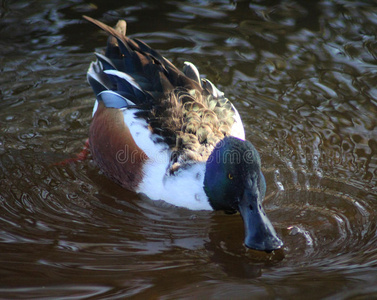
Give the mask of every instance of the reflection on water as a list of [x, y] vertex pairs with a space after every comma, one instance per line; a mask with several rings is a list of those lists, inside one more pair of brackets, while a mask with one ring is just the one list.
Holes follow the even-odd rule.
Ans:
[[[143, 298], [288, 298], [297, 296], [315, 298], [373, 297], [377, 295], [376, 207], [377, 189], [377, 130], [376, 18], [377, 8], [374, 4], [349, 1], [286, 2], [272, 1], [188, 1], [179, 2], [129, 1], [122, 6], [116, 1], [50, 1], [2, 1], [0, 11], [0, 204], [0, 295], [5, 298], [67, 298], [136, 296]], [[284, 250], [267, 255], [243, 248], [243, 225], [240, 217], [208, 212], [196, 212], [170, 207], [162, 202], [153, 202], [118, 187], [103, 176], [90, 159], [79, 163], [62, 166], [56, 163], [80, 151], [87, 137], [94, 95], [85, 81], [85, 74], [95, 50], [105, 46], [106, 36], [81, 19], [83, 13], [114, 25], [119, 17], [129, 22], [128, 33], [149, 43], [180, 67], [187, 60], [192, 62], [231, 99], [241, 113], [248, 139], [260, 150], [267, 184], [266, 209], [285, 245]]]

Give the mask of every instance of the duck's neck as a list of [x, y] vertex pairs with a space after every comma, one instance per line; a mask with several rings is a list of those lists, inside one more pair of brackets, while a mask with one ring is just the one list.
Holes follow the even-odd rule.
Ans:
[[224, 169], [224, 165], [218, 162], [214, 161], [209, 161], [206, 165], [205, 175], [203, 183], [204, 190], [208, 198], [209, 203], [214, 210], [223, 210], [231, 213], [237, 212], [229, 206], [229, 199], [233, 195], [228, 195], [226, 187], [226, 177], [225, 177], [226, 173]]

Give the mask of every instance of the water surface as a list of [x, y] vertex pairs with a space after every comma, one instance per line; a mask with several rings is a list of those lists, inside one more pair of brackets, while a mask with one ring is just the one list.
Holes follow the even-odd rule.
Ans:
[[[309, 1], [160, 1], [86, 1], [82, 0], [10, 1], [2, 0], [0, 15], [0, 297], [12, 299], [84, 299], [89, 297], [120, 299], [126, 297], [172, 299], [192, 298], [239, 299], [303, 298], [308, 299], [377, 297], [376, 203], [377, 197], [377, 80], [376, 57], [377, 7], [373, 1]], [[101, 174], [90, 158], [80, 163], [61, 165], [57, 163], [80, 152], [87, 138], [94, 98], [84, 76], [95, 51], [104, 48], [107, 37], [96, 28], [81, 19], [83, 13], [113, 25], [122, 17], [128, 21], [128, 34], [150, 44], [180, 68], [186, 60], [194, 63], [203, 75], [218, 85], [237, 107], [245, 124], [246, 136], [261, 153], [267, 185], [266, 210], [285, 246], [282, 253], [262, 254], [243, 247], [243, 225], [240, 217], [211, 212], [199, 212], [169, 207], [163, 203], [150, 201], [117, 186]]]

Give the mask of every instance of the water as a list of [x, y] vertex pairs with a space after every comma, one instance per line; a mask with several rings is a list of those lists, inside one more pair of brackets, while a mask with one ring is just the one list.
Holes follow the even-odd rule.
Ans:
[[[377, 5], [372, 1], [309, 1], [301, 3], [286, 1], [126, 1], [62, 1], [3, 1], [0, 14], [0, 299], [19, 299], [151, 298], [170, 299], [186, 298], [235, 299], [297, 298], [314, 299], [360, 299], [377, 297], [376, 203], [377, 197], [377, 81], [376, 60], [377, 54], [376, 29]], [[88, 135], [93, 99], [85, 74], [95, 49], [100, 50], [105, 44], [107, 37], [80, 17], [84, 13], [113, 25], [119, 17], [128, 20], [128, 33], [147, 42], [180, 67], [187, 60], [193, 62], [206, 77], [217, 84], [236, 105], [245, 124], [247, 137], [261, 153], [267, 185], [266, 210], [285, 246], [283, 251], [268, 255], [245, 249], [242, 245], [243, 227], [241, 217], [209, 212], [196, 212], [168, 207], [162, 203], [149, 201], [122, 189], [104, 177], [91, 160], [65, 165], [56, 164], [80, 151]]]

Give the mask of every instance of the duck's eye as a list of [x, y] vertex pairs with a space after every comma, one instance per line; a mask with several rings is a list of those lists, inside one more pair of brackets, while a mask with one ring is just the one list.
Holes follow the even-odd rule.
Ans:
[[234, 177], [233, 176], [230, 172], [228, 175], [228, 178], [231, 180], [233, 180]]

